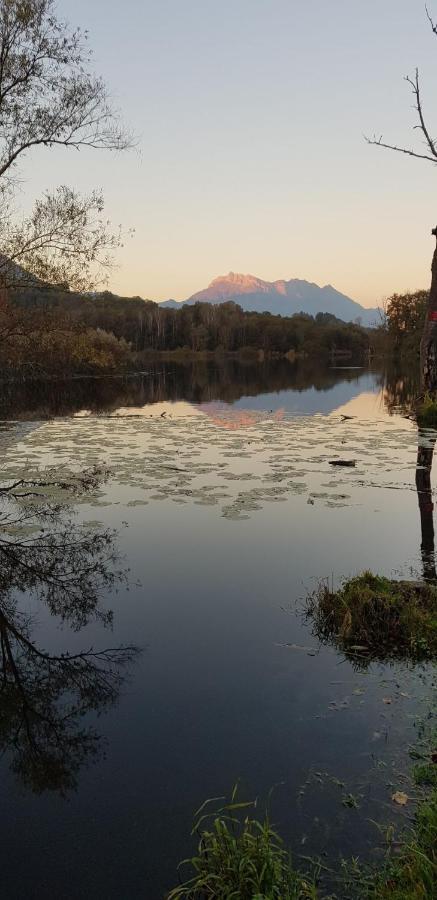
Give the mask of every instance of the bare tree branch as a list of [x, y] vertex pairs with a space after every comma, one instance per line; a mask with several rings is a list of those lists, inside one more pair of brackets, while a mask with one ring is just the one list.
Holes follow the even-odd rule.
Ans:
[[432, 18], [429, 12], [427, 5], [425, 5], [425, 8], [427, 16], [433, 32], [437, 35], [437, 25]]
[[[431, 155], [422, 153], [412, 149], [385, 142], [382, 137], [371, 139], [365, 136], [367, 143], [416, 158], [436, 163], [437, 161], [437, 143], [432, 137], [424, 115], [421, 92], [418, 67], [416, 68], [414, 77], [405, 76], [405, 81], [410, 85], [415, 99], [415, 103], [414, 107], [418, 116], [419, 123], [412, 127], [421, 131]], [[437, 25], [432, 18], [427, 6], [425, 6], [426, 14], [434, 34], [437, 35]]]
[[413, 150], [392, 145], [384, 142], [381, 137], [372, 139], [365, 136], [365, 139], [368, 144], [380, 147], [401, 153], [413, 157], [426, 160], [432, 162], [433, 164], [437, 164], [437, 159], [425, 154], [421, 154]]

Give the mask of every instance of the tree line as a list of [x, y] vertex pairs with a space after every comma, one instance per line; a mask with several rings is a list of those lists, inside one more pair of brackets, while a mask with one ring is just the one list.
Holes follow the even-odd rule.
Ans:
[[210, 353], [222, 354], [237, 353], [275, 355], [296, 354], [322, 360], [333, 354], [340, 353], [359, 358], [368, 353], [370, 344], [369, 331], [356, 324], [346, 323], [327, 313], [319, 313], [314, 317], [303, 312], [289, 317], [246, 311], [232, 301], [219, 304], [198, 303], [177, 309], [167, 308], [140, 298], [123, 298], [106, 291], [99, 294], [82, 294], [35, 285], [3, 292], [0, 302], [0, 363], [3, 373], [20, 373], [24, 378], [61, 371], [68, 374], [140, 368], [151, 354], [177, 351], [187, 354]]

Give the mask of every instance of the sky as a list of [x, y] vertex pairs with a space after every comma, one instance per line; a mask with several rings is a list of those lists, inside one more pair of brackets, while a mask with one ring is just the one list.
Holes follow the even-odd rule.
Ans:
[[[137, 136], [136, 149], [120, 154], [59, 149], [29, 155], [23, 169], [23, 203], [47, 189], [65, 183], [84, 191], [97, 186], [104, 192], [109, 220], [136, 232], [125, 240], [108, 286], [117, 293], [157, 299], [184, 299], [227, 271], [250, 273], [267, 280], [302, 278], [322, 285], [329, 283], [366, 306], [374, 306], [394, 292], [427, 287], [433, 244], [430, 231], [437, 223], [437, 166], [369, 146], [363, 135], [381, 134], [390, 142], [423, 148], [415, 125], [413, 99], [402, 77], [420, 68], [425, 109], [430, 111], [430, 128], [437, 134], [437, 39], [432, 33], [420, 0], [241, 0], [58, 0], [58, 15], [89, 30], [96, 71], [103, 76], [126, 123]], [[430, 11], [437, 17], [437, 0], [429, 0]]]

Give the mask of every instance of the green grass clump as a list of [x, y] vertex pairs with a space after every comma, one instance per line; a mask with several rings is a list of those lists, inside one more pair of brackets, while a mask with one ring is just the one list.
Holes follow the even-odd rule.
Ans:
[[191, 877], [168, 894], [167, 900], [317, 900], [328, 899], [323, 887], [317, 886], [323, 867], [336, 891], [329, 898], [356, 900], [434, 900], [437, 896], [437, 792], [432, 772], [432, 762], [415, 767], [414, 773], [417, 781], [427, 787], [427, 791], [419, 802], [411, 829], [396, 844], [392, 844], [384, 863], [379, 868], [361, 866], [357, 859], [343, 862], [339, 873], [314, 863], [315, 877], [296, 872], [281, 839], [271, 825], [268, 814], [260, 821], [247, 812], [257, 804], [237, 802], [235, 789], [230, 803], [206, 813], [209, 806], [218, 800], [206, 801], [196, 815], [197, 821], [194, 830], [199, 836], [198, 854], [180, 865], [189, 865], [192, 871]]
[[193, 831], [199, 835], [198, 854], [180, 864], [190, 866], [192, 874], [187, 881], [172, 890], [168, 896], [168, 900], [310, 900], [319, 896], [314, 882], [295, 872], [292, 867], [290, 857], [284, 848], [282, 840], [272, 827], [267, 813], [261, 822], [247, 812], [256, 804], [237, 802], [235, 789], [230, 802], [212, 812], [205, 812], [213, 801], [206, 801], [196, 815], [197, 821]]
[[422, 428], [437, 429], [437, 400], [432, 397], [428, 394], [426, 394], [416, 408], [416, 417], [418, 426]]
[[376, 877], [374, 884], [370, 890], [369, 897], [381, 900], [426, 900], [434, 900], [437, 896], [437, 791], [434, 790], [427, 800], [420, 803], [415, 819], [414, 827], [409, 837], [402, 846], [399, 856], [391, 860], [380, 875]]
[[347, 655], [363, 666], [372, 659], [404, 658], [416, 661], [435, 657], [437, 650], [437, 586], [429, 583], [421, 583], [393, 580], [366, 572], [344, 582], [339, 591], [332, 591], [327, 582], [322, 582], [307, 600], [307, 614], [312, 619], [315, 635], [323, 642], [332, 642]]
[[413, 776], [417, 785], [422, 786], [430, 786], [437, 789], [437, 764], [431, 763], [422, 763], [415, 766], [413, 770]]

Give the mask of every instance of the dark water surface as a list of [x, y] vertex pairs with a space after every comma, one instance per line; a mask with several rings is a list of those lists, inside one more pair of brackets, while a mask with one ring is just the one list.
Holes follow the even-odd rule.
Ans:
[[[432, 685], [426, 666], [386, 665], [354, 666], [329, 646], [320, 648], [303, 613], [303, 599], [320, 578], [340, 579], [368, 568], [382, 574], [422, 575], [421, 527], [415, 481], [418, 429], [401, 414], [413, 388], [408, 378], [357, 368], [316, 370], [282, 361], [268, 365], [158, 365], [140, 377], [3, 387], [0, 438], [2, 483], [57, 465], [69, 471], [103, 462], [112, 469], [109, 481], [90, 496], [75, 498], [76, 520], [117, 528], [117, 543], [130, 568], [129, 584], [103, 598], [103, 606], [114, 611], [113, 630], [94, 620], [75, 630], [27, 594], [19, 600], [32, 617], [32, 638], [39, 647], [54, 654], [134, 644], [142, 648], [115, 702], [87, 716], [101, 738], [81, 754], [80, 728], [71, 764], [75, 783], [61, 795], [42, 778], [37, 791], [17, 764], [16, 742], [0, 716], [2, 783], [1, 851], [3, 896], [10, 898], [161, 898], [177, 880], [176, 865], [193, 847], [189, 836], [193, 812], [207, 797], [227, 793], [240, 777], [244, 796], [265, 798], [272, 785], [283, 781], [274, 796], [272, 817], [297, 854], [358, 855], [374, 858], [378, 835], [370, 820], [399, 822], [405, 813], [390, 802], [394, 789], [405, 789], [409, 746], [414, 742]], [[356, 459], [356, 468], [335, 469], [328, 464], [334, 458]], [[360, 809], [349, 809], [342, 800], [352, 792]]]

